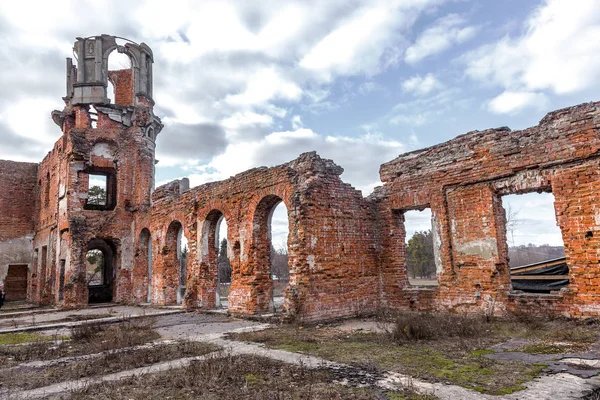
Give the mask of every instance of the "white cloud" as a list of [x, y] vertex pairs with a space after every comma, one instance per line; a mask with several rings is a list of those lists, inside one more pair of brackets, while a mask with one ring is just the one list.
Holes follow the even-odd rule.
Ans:
[[513, 226], [507, 234], [509, 245], [516, 246], [532, 244], [539, 245], [547, 244], [555, 246], [562, 246], [563, 243], [561, 231], [557, 224], [555, 213], [554, 204], [555, 199], [552, 193], [528, 193], [520, 195], [508, 195], [502, 196], [502, 205], [505, 210], [510, 210], [513, 214]]
[[424, 77], [416, 75], [406, 80], [402, 83], [402, 88], [404, 92], [412, 93], [418, 96], [426, 95], [430, 93], [435, 90], [442, 88], [443, 86], [439, 81], [433, 74], [429, 73]]
[[343, 179], [352, 183], [366, 195], [377, 185], [380, 184], [378, 171], [380, 164], [395, 157], [405, 149], [404, 145], [398, 141], [387, 139], [380, 135], [366, 134], [360, 137], [330, 136], [319, 135], [310, 129], [301, 128], [293, 131], [274, 132], [259, 140], [230, 143], [225, 151], [216, 157], [208, 164], [197, 168], [197, 173], [193, 173], [189, 177], [193, 185], [198, 185], [203, 183], [227, 178], [250, 168], [266, 165], [271, 166], [281, 164], [294, 159], [301, 153], [316, 150], [322, 157], [332, 159], [345, 169]]
[[[357, 77], [353, 91], [363, 94], [386, 88], [374, 78], [364, 83], [365, 76], [374, 77], [398, 62], [406, 46], [406, 37], [419, 16], [447, 0], [371, 0], [311, 2], [297, 0], [250, 2], [223, 0], [166, 3], [156, 0], [123, 3], [113, 0], [98, 3], [63, 1], [42, 6], [33, 1], [0, 2], [0, 86], [4, 89], [0, 98], [0, 129], [11, 141], [0, 142], [4, 154], [23, 149], [21, 138], [29, 140], [27, 144], [42, 143], [28, 157], [40, 160], [60, 133], [49, 117], [50, 110], [63, 108], [61, 98], [64, 94], [64, 57], [72, 57], [72, 45], [75, 37], [106, 33], [146, 42], [154, 51], [154, 86], [155, 112], [166, 123], [157, 145], [157, 155], [161, 160], [156, 172], [172, 175], [183, 168], [191, 169], [204, 181], [224, 178], [257, 165], [287, 162], [303, 151], [316, 150], [347, 168], [344, 178], [362, 188], [369, 188], [377, 182], [379, 164], [396, 156], [404, 147], [398, 142], [371, 135], [356, 138], [320, 135], [305, 127], [306, 111], [330, 109], [338, 104], [336, 85], [351, 77]], [[105, 14], [106, 9], [119, 9], [115, 15]], [[289, 128], [290, 132], [272, 132]]]
[[304, 126], [300, 115], [294, 115], [292, 118], [291, 122], [292, 124], [292, 128], [295, 130], [297, 130], [304, 127], [302, 126]]
[[495, 43], [486, 45], [466, 55], [467, 68], [466, 73], [469, 77], [487, 84], [491, 83], [503, 87], [510, 92], [527, 92], [529, 95], [519, 97], [524, 106], [531, 104], [523, 99], [530, 99], [533, 92], [550, 91], [559, 94], [569, 94], [600, 86], [600, 2], [593, 0], [580, 0], [575, 4], [568, 0], [546, 0], [527, 20], [523, 36], [512, 38], [507, 36]]
[[450, 14], [439, 19], [430, 27], [423, 31], [414, 44], [407, 49], [404, 58], [407, 63], [412, 64], [416, 64], [425, 58], [442, 52], [457, 44], [465, 42], [473, 38], [477, 32], [478, 28], [471, 26], [464, 26], [467, 22], [462, 16], [455, 14]]
[[225, 102], [235, 105], [260, 105], [274, 99], [291, 100], [299, 100], [303, 90], [294, 83], [282, 77], [280, 73], [271, 68], [265, 68], [248, 77], [247, 85], [242, 93], [231, 95], [227, 95]]
[[398, 62], [406, 40], [402, 35], [414, 22], [419, 13], [424, 12], [430, 7], [441, 2], [437, 0], [410, 0], [408, 1], [372, 1], [359, 8], [345, 21], [323, 38], [303, 56], [299, 65], [307, 70], [312, 71], [320, 75], [321, 79], [328, 81], [339, 75], [355, 75], [359, 74], [372, 75]]
[[269, 126], [273, 123], [273, 119], [270, 115], [258, 114], [254, 112], [237, 112], [229, 117], [222, 120], [222, 125], [226, 128], [234, 130], [245, 126], [252, 125], [262, 125]]
[[546, 96], [542, 93], [505, 91], [493, 99], [488, 103], [488, 109], [493, 112], [499, 114], [507, 114], [516, 113], [526, 108], [536, 108], [542, 110], [547, 106], [549, 102]]
[[[7, 107], [0, 114], [0, 121], [5, 121], [6, 125], [16, 134], [24, 138], [43, 143], [48, 146], [52, 146], [52, 144], [61, 134], [60, 130], [53, 122], [50, 117], [51, 112], [56, 106], [56, 101], [48, 97], [42, 98], [22, 99]], [[47, 132], [52, 131], [54, 135], [40, 135], [40, 132]]]
[[300, 66], [309, 70], [321, 71], [328, 80], [333, 73], [352, 74], [363, 71], [373, 71], [378, 65], [384, 50], [390, 43], [390, 30], [395, 22], [393, 15], [387, 7], [374, 7], [359, 10], [351, 19], [326, 36], [300, 60]]

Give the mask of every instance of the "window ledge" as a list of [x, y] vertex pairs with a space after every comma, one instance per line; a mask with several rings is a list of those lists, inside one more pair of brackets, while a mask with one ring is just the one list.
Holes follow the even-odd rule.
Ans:
[[423, 292], [432, 292], [436, 291], [440, 287], [438, 286], [416, 286], [408, 285], [404, 287], [403, 288], [404, 291]]
[[557, 299], [561, 299], [564, 295], [558, 292], [552, 293], [532, 293], [517, 291], [512, 291], [510, 292], [509, 292], [508, 296], [514, 298], [534, 298]]

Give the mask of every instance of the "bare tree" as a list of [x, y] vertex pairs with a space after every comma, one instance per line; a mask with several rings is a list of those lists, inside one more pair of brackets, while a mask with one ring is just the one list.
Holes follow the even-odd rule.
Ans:
[[271, 245], [271, 271], [272, 275], [276, 276], [278, 280], [285, 281], [289, 281], [289, 273], [288, 260], [287, 247], [282, 245], [278, 249]]
[[231, 282], [231, 268], [230, 261], [227, 254], [227, 239], [222, 239], [218, 255], [218, 265], [219, 281], [222, 283], [227, 283]]
[[506, 222], [506, 228], [507, 238], [509, 242], [509, 247], [514, 247], [515, 243], [514, 238], [514, 234], [518, 227], [522, 222], [518, 217], [520, 210], [516, 210], [512, 208], [510, 203], [505, 210]]

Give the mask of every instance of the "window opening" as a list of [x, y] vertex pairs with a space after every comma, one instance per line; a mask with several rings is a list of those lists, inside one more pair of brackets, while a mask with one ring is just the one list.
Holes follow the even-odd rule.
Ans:
[[148, 266], [147, 264], [148, 272], [148, 285], [147, 302], [151, 304], [152, 298], [152, 291], [153, 269], [153, 257], [152, 238], [150, 234], [147, 240], [147, 248]]
[[404, 212], [405, 242], [405, 261], [407, 277], [410, 285], [419, 286], [434, 286], [438, 285], [434, 246], [434, 234], [432, 222], [432, 215], [430, 207], [420, 210], [411, 210]]
[[177, 243], [177, 257], [179, 268], [179, 287], [177, 293], [177, 304], [182, 304], [185, 295], [186, 289], [187, 276], [188, 254], [189, 256], [188, 240], [184, 233], [183, 227], [180, 227], [178, 232]]
[[508, 261], [513, 289], [535, 293], [548, 293], [568, 285], [568, 266], [566, 262], [561, 230], [557, 225], [554, 206], [554, 197], [552, 193], [527, 193], [506, 195], [501, 197], [502, 203], [505, 213], [506, 223], [505, 227], [508, 252]]
[[62, 259], [60, 261], [59, 282], [59, 301], [60, 301], [64, 300], [64, 296], [65, 276], [65, 268], [66, 260]]
[[217, 224], [215, 242], [215, 247], [217, 251], [218, 280], [217, 289], [217, 307], [228, 309], [228, 299], [231, 283], [231, 264], [228, 255], [228, 227], [225, 219], [222, 215]]
[[132, 70], [132, 63], [130, 58], [127, 54], [121, 53], [116, 49], [109, 54], [108, 63], [107, 99], [108, 99], [110, 103], [120, 105], [131, 105], [132, 103], [131, 95], [133, 94], [133, 86], [131, 85], [133, 77]]
[[91, 121], [91, 127], [95, 129], [97, 128], [98, 114], [98, 113], [94, 106], [92, 105], [90, 105], [88, 110]]
[[282, 201], [277, 204], [272, 213], [270, 219], [270, 263], [270, 277], [272, 281], [272, 305], [274, 313], [280, 311], [283, 307], [285, 291], [289, 282], [288, 250], [287, 245], [288, 236], [289, 232], [288, 211], [284, 203]]
[[107, 206], [107, 175], [91, 174], [89, 176], [88, 194], [87, 205], [100, 206], [104, 207]]

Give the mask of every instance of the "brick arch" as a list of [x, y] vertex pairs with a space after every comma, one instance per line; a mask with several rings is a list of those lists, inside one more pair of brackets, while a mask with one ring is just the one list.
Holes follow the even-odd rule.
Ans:
[[157, 269], [156, 274], [160, 274], [161, 278], [159, 282], [153, 282], [153, 292], [159, 292], [159, 298], [155, 300], [162, 304], [177, 304], [177, 292], [179, 289], [180, 270], [178, 250], [179, 244], [179, 234], [181, 230], [185, 231], [184, 225], [178, 220], [172, 220], [165, 231], [163, 245], [158, 251], [158, 257], [160, 260], [160, 269]]
[[101, 284], [92, 285], [88, 275], [88, 271], [86, 269], [86, 282], [88, 285], [88, 303], [109, 302], [113, 300], [115, 279], [118, 268], [115, 261], [118, 257], [118, 244], [111, 240], [99, 238], [94, 238], [89, 241], [84, 255], [87, 261], [87, 255], [90, 251], [97, 250], [102, 253], [102, 264], [99, 272]]
[[134, 287], [133, 288], [133, 296], [136, 302], [144, 303], [145, 302], [149, 302], [151, 297], [152, 267], [153, 253], [152, 237], [149, 228], [143, 228], [138, 235], [134, 261], [133, 276]]
[[199, 263], [198, 280], [198, 300], [203, 308], [215, 308], [218, 304], [218, 258], [219, 242], [217, 244], [218, 230], [223, 220], [227, 220], [227, 218], [221, 209], [213, 208], [206, 215], [200, 224], [201, 228], [200, 235], [198, 239], [197, 258]]
[[[268, 194], [259, 201], [254, 211], [252, 218], [252, 235], [251, 258], [252, 269], [255, 279], [255, 292], [257, 307], [259, 312], [274, 311], [272, 300], [271, 261], [271, 219], [274, 211], [280, 203], [285, 203], [283, 199], [277, 195], [273, 194]], [[288, 215], [289, 221], [289, 209], [287, 205]]]

